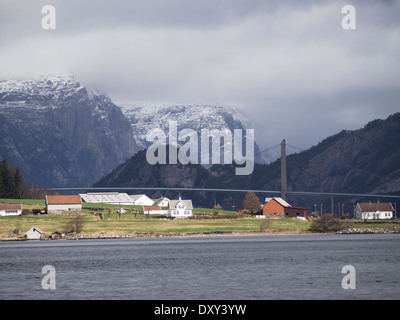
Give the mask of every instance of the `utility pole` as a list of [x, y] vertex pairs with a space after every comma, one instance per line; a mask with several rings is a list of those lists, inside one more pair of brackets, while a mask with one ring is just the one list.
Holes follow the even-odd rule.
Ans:
[[285, 139], [283, 139], [281, 143], [281, 198], [286, 201], [287, 200], [286, 196], [287, 188], [287, 180], [286, 161], [286, 156]]

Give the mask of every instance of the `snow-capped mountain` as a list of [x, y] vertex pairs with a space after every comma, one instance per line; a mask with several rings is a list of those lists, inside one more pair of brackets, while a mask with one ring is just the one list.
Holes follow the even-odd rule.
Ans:
[[20, 80], [6, 80], [0, 81], [0, 158], [5, 158], [16, 167], [20, 168], [28, 182], [39, 183], [42, 187], [69, 186], [88, 186], [135, 153], [135, 148], [129, 121], [124, 117], [120, 109], [112, 103], [109, 97], [95, 91], [90, 91], [84, 86], [72, 75], [60, 75], [58, 76], [44, 76], [32, 79]]
[[[205, 129], [222, 131], [226, 129], [233, 133], [235, 129], [254, 129], [252, 124], [241, 110], [237, 108], [215, 105], [186, 105], [156, 106], [152, 105], [142, 106], [131, 104], [124, 104], [120, 106], [125, 116], [131, 121], [132, 125], [133, 135], [138, 149], [146, 149], [152, 142], [146, 141], [146, 136], [151, 129], [159, 128], [168, 134], [169, 122], [176, 121], [178, 132], [184, 129], [194, 129], [199, 137], [201, 136], [201, 129]], [[257, 145], [255, 142], [255, 161], [262, 164], [264, 161], [261, 156]]]
[[[83, 86], [72, 74], [43, 76], [31, 79], [13, 80], [0, 80], [0, 159], [5, 158], [15, 167], [20, 169], [28, 182], [39, 183], [42, 187], [87, 186], [98, 180], [138, 151], [149, 146], [151, 142], [146, 142], [146, 135], [152, 128], [160, 128], [167, 133], [169, 121], [177, 121], [178, 131], [185, 129], [193, 129], [200, 135], [201, 129], [217, 130], [252, 129], [252, 125], [239, 109], [221, 106], [199, 105], [149, 106], [126, 105], [118, 106], [106, 95]], [[257, 144], [255, 146], [256, 162], [262, 162]]]

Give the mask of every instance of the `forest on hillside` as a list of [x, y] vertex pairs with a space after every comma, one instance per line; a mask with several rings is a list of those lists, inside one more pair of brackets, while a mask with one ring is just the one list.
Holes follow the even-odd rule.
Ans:
[[39, 185], [31, 184], [28, 186], [20, 169], [14, 169], [13, 165], [4, 158], [0, 163], [0, 198], [13, 199], [22, 199], [26, 198], [31, 199], [43, 199], [46, 194], [52, 194], [55, 193], [51, 190], [47, 190], [41, 189]]

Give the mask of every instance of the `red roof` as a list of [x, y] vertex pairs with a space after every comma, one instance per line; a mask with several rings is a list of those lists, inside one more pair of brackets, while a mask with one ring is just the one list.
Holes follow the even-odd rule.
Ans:
[[18, 203], [0, 203], [0, 210], [22, 210], [22, 204]]
[[146, 211], [157, 211], [161, 210], [161, 207], [159, 206], [143, 206], [143, 210]]
[[46, 204], [81, 204], [82, 202], [81, 196], [79, 195], [46, 195]]

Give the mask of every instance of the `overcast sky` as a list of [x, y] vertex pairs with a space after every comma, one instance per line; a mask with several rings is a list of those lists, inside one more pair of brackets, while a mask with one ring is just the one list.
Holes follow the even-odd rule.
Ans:
[[[392, 113], [400, 111], [400, 1], [288, 1], [244, 0], [96, 0], [40, 1], [0, 0], [0, 78], [23, 78], [46, 74], [72, 72], [83, 84], [103, 90], [117, 103], [152, 103], [156, 104], [195, 103], [219, 104], [243, 108], [254, 123], [255, 134], [262, 150], [277, 144], [284, 138], [291, 144], [300, 148], [308, 148], [326, 137], [343, 129], [358, 129], [374, 118], [385, 118]], [[52, 4], [56, 10], [56, 30], [42, 29], [42, 6]], [[352, 4], [356, 10], [356, 30], [342, 29], [342, 6]]]

